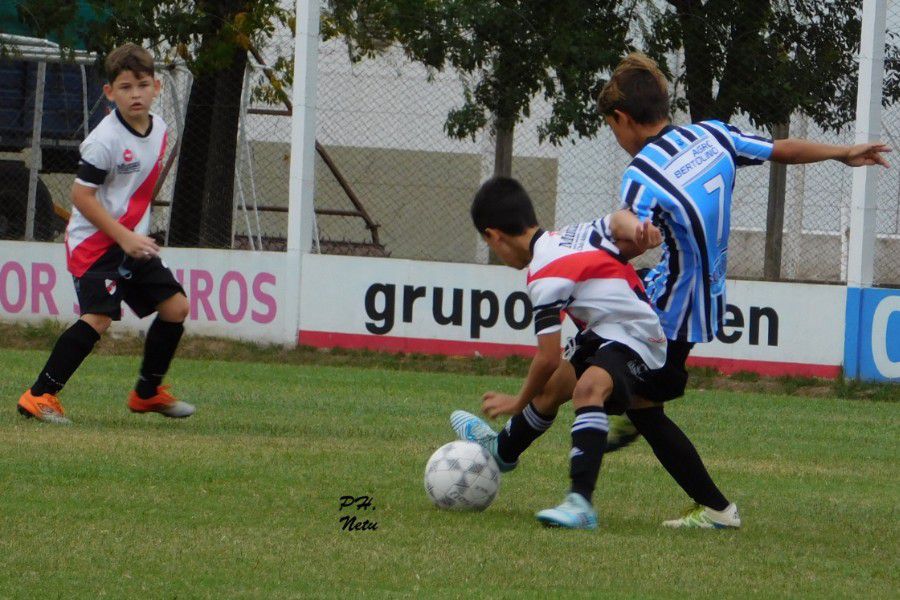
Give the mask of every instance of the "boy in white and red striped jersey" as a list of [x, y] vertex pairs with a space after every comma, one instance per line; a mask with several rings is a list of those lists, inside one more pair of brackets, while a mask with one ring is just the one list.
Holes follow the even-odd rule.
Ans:
[[178, 346], [189, 309], [185, 291], [158, 255], [160, 249], [149, 234], [151, 196], [159, 177], [166, 144], [166, 123], [149, 109], [160, 90], [160, 82], [155, 79], [153, 56], [136, 44], [126, 44], [112, 51], [104, 63], [108, 80], [103, 92], [117, 108], [100, 122], [80, 146], [80, 162], [72, 193], [73, 211], [66, 230], [67, 269], [72, 273], [81, 315], [80, 319], [60, 336], [48, 360], [34, 384], [21, 397], [16, 408], [23, 416], [57, 424], [69, 424], [57, 395], [114, 320], [120, 320], [123, 300], [140, 317], [157, 314], [147, 333], [140, 376], [126, 403], [133, 413], [156, 412], [175, 419], [192, 415], [195, 407], [174, 398], [161, 383]]
[[[504, 430], [497, 434], [481, 419], [462, 410], [451, 414], [451, 424], [459, 437], [482, 445], [493, 455], [502, 471], [515, 469], [520, 455], [551, 425], [560, 406], [571, 399], [575, 410], [570, 457], [570, 491], [561, 505], [537, 513], [537, 519], [548, 526], [582, 529], [597, 528], [597, 515], [591, 503], [606, 443], [609, 414], [621, 414], [632, 405], [634, 392], [647, 373], [665, 365], [667, 341], [658, 316], [649, 303], [640, 279], [626, 259], [660, 243], [659, 231], [645, 221], [631, 241], [617, 246], [610, 238], [608, 218], [566, 227], [554, 233], [539, 228], [530, 198], [517, 180], [499, 177], [487, 181], [477, 193], [472, 205], [473, 222], [487, 244], [506, 265], [519, 269], [528, 267], [527, 284], [534, 315], [537, 351], [521, 390], [516, 396], [494, 392], [485, 393], [482, 408], [487, 416], [512, 415]], [[560, 355], [562, 311], [578, 326], [579, 332], [562, 360]]]

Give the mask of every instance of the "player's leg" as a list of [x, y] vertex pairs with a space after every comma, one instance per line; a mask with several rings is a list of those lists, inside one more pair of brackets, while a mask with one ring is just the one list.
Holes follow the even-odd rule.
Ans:
[[104, 278], [102, 274], [89, 271], [84, 277], [75, 279], [76, 293], [82, 315], [76, 322], [59, 336], [50, 355], [33, 385], [22, 394], [17, 405], [18, 412], [24, 416], [58, 424], [67, 424], [71, 422], [66, 416], [57, 396], [94, 347], [114, 319], [120, 318], [121, 293], [115, 280]]
[[579, 377], [573, 392], [573, 404], [576, 416], [571, 430], [572, 448], [570, 455], [571, 491], [560, 506], [539, 512], [536, 517], [547, 526], [592, 529], [597, 527], [597, 518], [591, 502], [602, 460], [608, 431], [608, 414], [621, 414], [629, 405], [636, 374], [646, 370], [646, 366], [637, 354], [623, 344], [603, 340], [595, 336], [589, 336], [572, 358], [572, 364]]
[[659, 461], [678, 484], [697, 504], [684, 517], [664, 522], [664, 526], [675, 527], [730, 528], [740, 527], [741, 523], [736, 505], [728, 501], [713, 481], [695, 447], [683, 431], [665, 414], [662, 403], [635, 396], [627, 413], [638, 430], [645, 438]]
[[190, 311], [185, 295], [178, 293], [157, 304], [157, 314], [146, 334], [143, 359], [135, 389], [139, 397], [148, 399], [154, 396], [168, 370], [184, 331], [183, 323]]
[[[662, 368], [648, 372], [642, 376], [641, 381], [636, 382], [636, 394], [642, 393], [649, 398], [662, 398], [668, 400], [683, 396], [688, 379], [688, 374], [686, 368], [686, 361], [693, 344], [689, 343], [669, 340], [667, 345], [666, 362]], [[610, 416], [610, 430], [607, 440], [606, 453], [614, 452], [631, 444], [641, 435], [629, 416], [625, 415]]]
[[539, 437], [551, 427], [560, 406], [570, 399], [576, 382], [575, 370], [568, 361], [562, 361], [540, 394], [519, 414], [513, 416], [499, 433], [495, 432], [484, 420], [468, 412], [459, 410], [451, 413], [451, 425], [459, 438], [478, 443], [487, 449], [494, 457], [502, 472], [509, 472], [517, 466], [520, 455]]
[[579, 379], [573, 394], [573, 404], [575, 416], [571, 431], [572, 448], [570, 454], [570, 472], [571, 488], [563, 502], [556, 507], [538, 512], [536, 518], [547, 526], [583, 529], [593, 529], [597, 527], [597, 515], [591, 503], [593, 493], [599, 473], [608, 430], [608, 419], [603, 405], [614, 389], [612, 377], [605, 369], [594, 366], [587, 369]]
[[156, 316], [147, 332], [140, 374], [134, 389], [129, 396], [128, 404], [130, 411], [139, 413], [156, 412], [174, 418], [188, 417], [195, 412], [194, 407], [173, 397], [162, 384], [184, 331], [183, 324], [189, 313], [189, 306], [184, 291], [171, 272], [158, 257], [132, 266], [132, 274], [125, 291], [125, 300], [141, 318], [155, 312]]
[[[640, 435], [635, 427], [626, 414], [621, 415], [610, 415], [609, 421], [610, 429], [607, 438], [607, 442], [605, 450], [606, 453], [614, 452], [627, 446], [633, 443]], [[636, 269], [637, 276], [644, 282], [646, 287], [651, 284], [648, 278], [652, 270], [649, 268]], [[667, 345], [667, 365], [671, 359], [670, 354], [671, 347]]]
[[498, 435], [498, 454], [506, 463], [517, 463], [519, 457], [532, 443], [552, 426], [560, 407], [571, 399], [577, 380], [574, 368], [568, 361], [562, 361], [541, 392], [521, 413], [512, 417]]

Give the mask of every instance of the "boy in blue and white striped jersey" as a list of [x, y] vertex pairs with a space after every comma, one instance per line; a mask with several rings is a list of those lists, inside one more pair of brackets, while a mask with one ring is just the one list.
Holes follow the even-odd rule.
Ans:
[[[615, 240], [634, 240], [644, 221], [651, 220], [661, 231], [665, 245], [661, 261], [645, 278], [646, 291], [657, 312], [669, 343], [665, 367], [653, 372], [635, 392], [637, 397], [623, 419], [611, 423], [607, 451], [616, 450], [643, 434], [667, 470], [686, 489], [696, 489], [691, 495], [700, 506], [694, 516], [703, 516], [725, 508], [728, 503], [711, 482], [692, 445], [663, 413], [663, 402], [683, 395], [687, 379], [685, 362], [693, 344], [711, 341], [721, 326], [724, 310], [731, 203], [737, 168], [769, 161], [790, 164], [812, 163], [832, 159], [851, 166], [887, 165], [882, 154], [891, 150], [881, 143], [839, 146], [794, 139], [777, 140], [744, 132], [732, 125], [711, 119], [680, 127], [670, 123], [667, 81], [654, 61], [637, 52], [624, 58], [598, 96], [598, 107], [619, 143], [633, 158], [624, 174], [621, 190], [622, 209], [609, 221]], [[685, 487], [684, 479], [694, 482]]]

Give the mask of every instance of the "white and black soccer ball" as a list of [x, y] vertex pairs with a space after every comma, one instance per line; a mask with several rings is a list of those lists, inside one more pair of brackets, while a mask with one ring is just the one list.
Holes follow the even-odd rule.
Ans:
[[482, 447], [474, 442], [462, 441], [453, 441], [439, 448], [430, 458], [425, 468], [424, 483], [427, 494], [434, 504], [440, 508], [454, 510], [483, 510], [488, 507], [497, 495], [500, 481], [500, 471], [494, 458]]

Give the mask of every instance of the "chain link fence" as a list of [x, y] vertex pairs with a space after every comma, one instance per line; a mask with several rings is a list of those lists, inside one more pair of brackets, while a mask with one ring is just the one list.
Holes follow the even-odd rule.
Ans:
[[[460, 76], [451, 72], [433, 73], [406, 61], [400, 48], [391, 49], [378, 58], [352, 64], [341, 41], [324, 42], [320, 50], [318, 92], [318, 139], [334, 151], [351, 184], [379, 226], [385, 255], [402, 258], [478, 263], [486, 259], [468, 220], [468, 202], [481, 181], [490, 173], [494, 144], [488, 133], [475, 140], [450, 140], [442, 128], [448, 111], [462, 101], [463, 88]], [[537, 125], [549, 116], [550, 107], [539, 99], [532, 101], [531, 116], [516, 126], [513, 175], [521, 179], [534, 198], [541, 222], [553, 227], [593, 219], [618, 207], [620, 179], [629, 159], [606, 127], [590, 140], [573, 137], [556, 146], [538, 141]], [[780, 277], [785, 280], [835, 282], [845, 279], [851, 181], [851, 169], [835, 161], [787, 167]], [[767, 214], [772, 165], [768, 164], [740, 169], [734, 194], [728, 269], [731, 277], [757, 279], [764, 277]], [[900, 255], [897, 169], [880, 171], [876, 277], [879, 284], [900, 285]], [[787, 130], [790, 136], [837, 144], [853, 144], [853, 125], [836, 132], [823, 130], [804, 115], [794, 115]], [[326, 222], [320, 217], [319, 234], [330, 240], [366, 239], [364, 230], [351, 219]], [[323, 182], [321, 174], [317, 175], [316, 207], [339, 206], [345, 200], [337, 186]], [[884, 111], [885, 140], [896, 148], [900, 129], [900, 106]], [[745, 116], [738, 115], [729, 121], [747, 131], [755, 131]], [[676, 121], [685, 122], [689, 117], [676, 114]], [[648, 256], [640, 262], [652, 262], [656, 256]]]
[[[463, 103], [463, 76], [451, 70], [436, 72], [408, 60], [400, 48], [388, 48], [379, 57], [352, 63], [345, 43], [336, 39], [321, 43], [318, 62], [315, 252], [457, 262], [489, 262], [488, 254], [469, 221], [468, 210], [473, 191], [493, 172], [494, 141], [489, 131], [465, 140], [450, 139], [443, 128], [449, 111]], [[65, 67], [48, 62], [43, 128], [37, 146], [31, 142], [39, 60], [0, 62], [0, 78], [10, 79], [11, 68], [21, 69], [17, 80], [0, 85], [0, 238], [25, 239], [29, 194], [36, 195], [33, 239], [60, 240], [81, 138], [110, 109], [99, 91], [103, 79], [89, 60]], [[293, 55], [293, 36], [282, 27], [266, 45], [249, 56], [242, 82], [234, 140], [234, 181], [219, 191], [205, 192], [227, 209], [216, 217], [230, 224], [230, 239], [217, 239], [207, 245], [254, 250], [283, 250], [286, 242], [291, 123], [289, 101], [261, 99], [256, 90], [270, 82], [268, 68]], [[538, 139], [538, 125], [550, 116], [550, 106], [540, 98], [533, 99], [529, 116], [515, 127], [513, 173], [533, 195], [540, 222], [549, 228], [596, 218], [618, 207], [620, 178], [629, 160], [606, 127], [590, 140], [573, 136], [557, 145]], [[845, 279], [851, 176], [848, 167], [832, 162], [787, 168], [784, 201], [784, 223], [779, 270], [782, 280], [837, 282]], [[204, 178], [204, 170], [183, 160], [186, 150], [182, 145], [192, 95], [199, 89], [187, 68], [160, 68], [163, 92], [153, 107], [169, 124], [169, 157], [175, 155], [154, 203], [152, 231], [167, 244], [179, 204], [192, 201], [177, 189], [179, 178]], [[730, 277], [758, 279], [765, 275], [766, 226], [772, 166], [766, 165], [741, 169], [734, 194], [729, 269]], [[900, 169], [881, 170], [877, 188], [878, 203], [875, 283], [900, 286]], [[824, 132], [809, 119], [795, 114], [788, 127], [788, 135], [833, 143], [853, 143], [853, 125], [838, 132]], [[883, 111], [884, 140], [900, 149], [900, 105]], [[53, 109], [61, 103], [73, 116], [61, 135], [51, 124]], [[900, 0], [889, 0], [887, 32], [900, 31]], [[745, 116], [738, 115], [729, 120], [739, 127], [753, 130]], [[59, 91], [49, 83], [55, 77], [69, 78]], [[212, 93], [202, 101], [212, 107], [220, 100]], [[670, 65], [677, 73], [680, 57], [672, 54]], [[657, 252], [641, 258], [642, 265], [654, 262]], [[35, 148], [40, 147], [42, 159], [35, 163]], [[71, 69], [69, 75], [58, 75], [58, 69]]]
[[[12, 53], [0, 62], [0, 239], [32, 239], [40, 241], [63, 241], [66, 222], [72, 209], [70, 191], [78, 166], [78, 149], [86, 134], [115, 108], [101, 92], [105, 78], [96, 56], [76, 52], [74, 59], [61, 60], [58, 47], [42, 40], [6, 36], [4, 41]], [[236, 248], [282, 250], [286, 239], [290, 112], [254, 98], [252, 92], [263, 84], [266, 59], [260, 55], [260, 62], [249, 55], [239, 98], [235, 98], [234, 162], [231, 200], [224, 199], [225, 210], [214, 216], [222, 233], [208, 245]], [[158, 63], [156, 76], [163, 90], [150, 108], [169, 126], [162, 178], [153, 202], [150, 232], [161, 244], [171, 245], [172, 218], [178, 208], [187, 213], [189, 227], [199, 227], [199, 202], [180, 189], [182, 180], [200, 180], [206, 176], [205, 169], [186, 169], [182, 160], [188, 150], [183, 146], [189, 103], [197, 102], [215, 111], [218, 101], [213, 90], [198, 98], [194, 75], [185, 66]], [[290, 31], [283, 30], [278, 41], [291, 54], [294, 45]], [[29, 209], [33, 216], [33, 224], [29, 230]], [[216, 196], [217, 188], [206, 193]], [[177, 206], [190, 201], [191, 206]]]
[[[876, 285], [895, 287], [900, 286], [900, 154], [900, 105], [895, 105], [882, 111], [882, 139], [894, 149], [894, 154], [887, 156], [892, 168], [887, 170], [880, 169], [876, 187], [877, 203], [876, 229], [877, 233], [874, 258], [874, 281]], [[900, 39], [900, 0], [888, 0], [886, 10], [886, 26], [887, 38], [895, 43]], [[900, 65], [900, 53], [886, 55], [886, 62], [894, 67], [895, 73]]]

